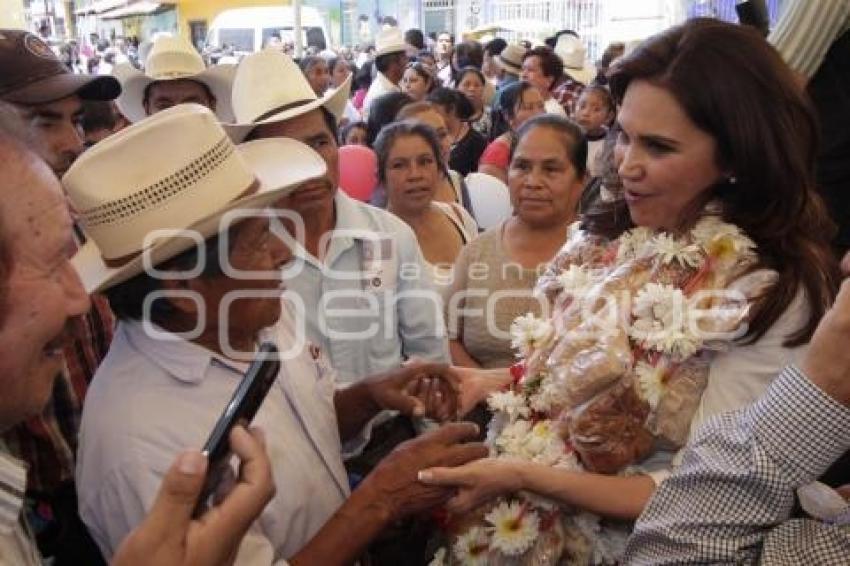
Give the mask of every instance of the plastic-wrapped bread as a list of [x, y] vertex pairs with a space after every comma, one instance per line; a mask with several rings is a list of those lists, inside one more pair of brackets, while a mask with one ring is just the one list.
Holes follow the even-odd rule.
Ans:
[[571, 443], [578, 454], [584, 467], [593, 472], [609, 474], [615, 474], [633, 462], [641, 460], [649, 454], [653, 447], [653, 436], [643, 425], [649, 413], [649, 405], [638, 396], [630, 380], [621, 380], [618, 384], [607, 389], [573, 412], [569, 418], [568, 425]]
[[672, 368], [657, 406], [647, 423], [647, 427], [657, 439], [661, 448], [677, 449], [684, 445], [688, 438], [692, 418], [699, 404], [709, 376], [709, 362], [706, 355], [702, 357], [693, 357], [681, 364], [676, 365]]
[[550, 355], [550, 371], [563, 392], [566, 400], [565, 409], [572, 409], [584, 403], [605, 388], [614, 384], [628, 371], [632, 364], [632, 356], [627, 336], [621, 329], [616, 329], [592, 340], [579, 340], [575, 343], [563, 338]]

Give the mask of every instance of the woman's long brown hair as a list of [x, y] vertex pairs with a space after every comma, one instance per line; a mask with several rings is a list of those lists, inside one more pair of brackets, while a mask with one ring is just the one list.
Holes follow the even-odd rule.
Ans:
[[[758, 302], [744, 342], [749, 344], [761, 338], [786, 310], [802, 288], [809, 306], [809, 316], [804, 325], [784, 338], [786, 347], [806, 343], [834, 298], [840, 281], [837, 264], [829, 245], [835, 228], [815, 190], [814, 171], [818, 137], [816, 117], [807, 97], [795, 83], [791, 71], [776, 52], [755, 30], [710, 19], [695, 19], [654, 36], [612, 66], [608, 76], [612, 93], [620, 105], [632, 80], [645, 80], [670, 91], [696, 126], [713, 137], [717, 145], [717, 166], [735, 177], [737, 182], [721, 182], [714, 186], [690, 207], [684, 226], [690, 225], [707, 199], [720, 200], [724, 220], [744, 230], [757, 243], [761, 266], [779, 272], [778, 281]], [[613, 238], [632, 226], [628, 210], [622, 199], [611, 203], [599, 203], [585, 213], [584, 224], [587, 230]]]

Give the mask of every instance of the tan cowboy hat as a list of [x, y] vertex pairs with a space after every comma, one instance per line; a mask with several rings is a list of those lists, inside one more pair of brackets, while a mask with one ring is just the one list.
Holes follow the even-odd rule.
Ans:
[[575, 80], [586, 85], [590, 83], [596, 76], [596, 69], [592, 63], [586, 59], [586, 49], [580, 39], [571, 34], [565, 34], [559, 35], [554, 51], [559, 56], [563, 63], [565, 72]]
[[112, 72], [121, 84], [122, 92], [116, 101], [120, 111], [132, 122], [136, 122], [146, 117], [143, 101], [146, 88], [154, 82], [182, 79], [189, 79], [205, 85], [216, 99], [216, 115], [222, 123], [234, 120], [231, 104], [231, 93], [233, 80], [236, 73], [236, 65], [216, 65], [206, 68], [202, 58], [192, 45], [182, 38], [164, 35], [157, 38], [145, 60], [144, 73], [138, 70], [128, 63], [116, 65]]
[[[88, 292], [102, 291], [142, 273], [146, 266], [156, 266], [197, 244], [186, 232], [205, 240], [228, 226], [221, 219], [227, 212], [239, 209], [262, 209], [306, 181], [323, 176], [327, 170], [324, 160], [308, 146], [289, 138], [258, 139], [235, 147], [210, 110], [197, 104], [181, 104], [151, 116], [111, 136], [82, 154], [62, 178], [62, 183], [76, 210], [89, 241], [71, 258]], [[182, 236], [162, 232], [182, 231]]]
[[397, 27], [388, 27], [379, 31], [375, 39], [375, 57], [398, 52], [406, 52], [411, 47], [404, 39], [402, 30]]
[[268, 49], [250, 55], [243, 59], [238, 68], [233, 85], [232, 102], [236, 123], [223, 125], [235, 143], [241, 141], [255, 128], [261, 124], [285, 121], [301, 115], [320, 107], [325, 107], [338, 120], [344, 111], [350, 90], [351, 74], [339, 88], [329, 90], [321, 97], [317, 97], [300, 68], [285, 54], [277, 50]]
[[504, 71], [517, 76], [521, 75], [523, 58], [528, 49], [520, 45], [516, 44], [508, 44], [495, 59], [496, 64], [501, 67]]

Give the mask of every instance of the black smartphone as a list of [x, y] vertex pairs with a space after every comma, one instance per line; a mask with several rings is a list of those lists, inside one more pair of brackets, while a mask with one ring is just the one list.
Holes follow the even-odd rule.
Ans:
[[208, 507], [208, 501], [223, 477], [230, 460], [229, 436], [233, 427], [238, 424], [249, 426], [274, 382], [280, 370], [277, 347], [269, 342], [264, 342], [259, 348], [251, 365], [237, 387], [231, 399], [218, 420], [201, 451], [207, 456], [209, 464], [203, 488], [194, 511], [195, 518], [202, 515]]

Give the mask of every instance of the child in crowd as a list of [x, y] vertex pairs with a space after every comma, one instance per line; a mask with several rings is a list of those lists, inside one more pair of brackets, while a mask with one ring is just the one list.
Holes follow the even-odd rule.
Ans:
[[339, 142], [341, 146], [348, 145], [367, 145], [367, 127], [365, 123], [361, 121], [349, 123], [342, 128], [339, 135]]
[[587, 162], [587, 171], [591, 177], [597, 177], [601, 172], [601, 166], [597, 164], [597, 157], [603, 146], [606, 135], [615, 117], [615, 105], [612, 97], [607, 87], [596, 85], [592, 85], [585, 88], [579, 98], [576, 107], [575, 119], [585, 134], [588, 143]]

